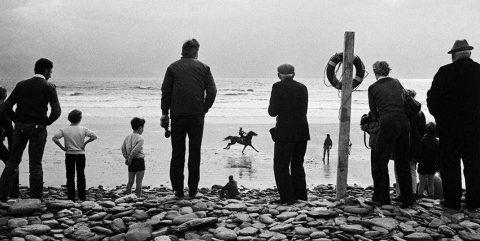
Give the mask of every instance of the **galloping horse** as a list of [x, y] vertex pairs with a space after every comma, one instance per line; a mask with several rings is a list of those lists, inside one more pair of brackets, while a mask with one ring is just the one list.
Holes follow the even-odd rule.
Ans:
[[225, 141], [230, 140], [230, 141], [224, 149], [230, 149], [230, 146], [235, 144], [238, 143], [244, 145], [244, 147], [242, 151], [242, 154], [244, 154], [244, 151], [247, 146], [249, 146], [253, 148], [254, 150], [258, 152], [252, 145], [251, 142], [253, 136], [257, 136], [257, 133], [253, 132], [254, 131], [249, 131], [245, 137], [233, 136], [228, 136], [223, 140]]

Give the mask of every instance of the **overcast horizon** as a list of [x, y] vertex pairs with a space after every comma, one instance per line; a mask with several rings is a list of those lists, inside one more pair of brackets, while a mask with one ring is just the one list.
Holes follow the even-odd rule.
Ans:
[[480, 1], [427, 0], [423, 1], [406, 0], [310, 1], [269, 1], [247, 0], [237, 1], [215, 0], [155, 1], [80, 1], [42, 0], [38, 1], [14, 0], [0, 0], [0, 78], [26, 78], [33, 74], [33, 65], [38, 58], [45, 57], [54, 61], [53, 77], [163, 77], [167, 66], [180, 57], [181, 45], [186, 39], [196, 38], [200, 43], [199, 59], [210, 66], [214, 77], [241, 78], [250, 77], [266, 78], [275, 77], [276, 66], [285, 63], [294, 64], [298, 78], [322, 78], [325, 66], [332, 55], [343, 50], [344, 31], [355, 31], [355, 53], [361, 57], [370, 73], [372, 63], [377, 60], [387, 60], [392, 68], [392, 76], [400, 78], [421, 78], [431, 79], [440, 66], [451, 63], [450, 57], [447, 53], [456, 39], [466, 39], [474, 48], [472, 58], [478, 62], [480, 47]]

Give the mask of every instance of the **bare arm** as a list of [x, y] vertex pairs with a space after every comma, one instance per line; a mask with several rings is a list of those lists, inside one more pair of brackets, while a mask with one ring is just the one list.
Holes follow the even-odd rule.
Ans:
[[62, 143], [58, 140], [63, 137], [63, 133], [60, 129], [52, 138], [52, 140], [58, 147], [64, 151], [68, 151], [67, 150], [62, 144]]
[[84, 149], [86, 145], [91, 142], [97, 139], [97, 138], [96, 134], [88, 129], [85, 129], [86, 135], [86, 136], [90, 138], [88, 139], [84, 142]]

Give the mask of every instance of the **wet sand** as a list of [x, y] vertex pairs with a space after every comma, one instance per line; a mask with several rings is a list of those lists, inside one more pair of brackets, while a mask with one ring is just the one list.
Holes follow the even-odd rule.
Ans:
[[[233, 124], [207, 116], [204, 133], [202, 148], [201, 177], [199, 187], [210, 187], [214, 184], [226, 184], [228, 175], [234, 175], [240, 185], [251, 188], [266, 188], [275, 186], [273, 171], [273, 144], [268, 131], [274, 124], [239, 124], [241, 120], [232, 120]], [[86, 116], [82, 124], [97, 133], [99, 139], [87, 146], [86, 151], [87, 160], [86, 169], [87, 186], [96, 186], [100, 185], [111, 187], [126, 183], [127, 171], [120, 149], [124, 137], [130, 133], [129, 118], [95, 118]], [[336, 184], [336, 167], [338, 136], [338, 123], [331, 124], [310, 124], [311, 137], [305, 158], [305, 166], [307, 185], [312, 186], [322, 184]], [[162, 185], [170, 186], [169, 175], [169, 166], [171, 154], [170, 139], [166, 139], [157, 118], [147, 118], [144, 135], [145, 141], [144, 151], [146, 155], [146, 171], [144, 181], [144, 185], [158, 186]], [[67, 124], [66, 118], [61, 117], [55, 124], [48, 128], [48, 138], [43, 161], [45, 186], [57, 186], [64, 185], [66, 181], [65, 175], [64, 154], [51, 140], [54, 131]], [[366, 149], [363, 143], [363, 133], [358, 126], [352, 123], [351, 138], [353, 144], [349, 164], [349, 184], [370, 185], [372, 181], [370, 173], [370, 150]], [[243, 146], [237, 144], [232, 146], [230, 150], [223, 150], [228, 142], [222, 141], [226, 136], [238, 134], [238, 126], [243, 126], [245, 131], [253, 130], [259, 134], [251, 140], [259, 152], [247, 147], [244, 155], [240, 154]], [[327, 133], [331, 134], [334, 146], [330, 154], [330, 164], [322, 164], [323, 141]], [[20, 166], [20, 183], [28, 186], [28, 157], [26, 151]], [[4, 165], [0, 163], [0, 171]], [[188, 172], [185, 170], [186, 177]]]

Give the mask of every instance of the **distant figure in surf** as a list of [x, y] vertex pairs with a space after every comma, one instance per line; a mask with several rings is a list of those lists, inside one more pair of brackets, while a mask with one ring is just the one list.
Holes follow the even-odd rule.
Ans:
[[325, 156], [327, 153], [327, 161], [329, 164], [330, 149], [331, 149], [333, 145], [332, 141], [330, 137], [330, 134], [327, 134], [327, 136], [325, 140], [324, 139], [323, 152], [323, 156], [322, 160], [325, 165]]
[[230, 175], [229, 178], [229, 182], [221, 189], [220, 194], [220, 198], [235, 199], [239, 199], [239, 193], [237, 183], [234, 179], [232, 175]]
[[[253, 146], [251, 142], [253, 137], [253, 136], [257, 136], [257, 133], [250, 131], [245, 135], [242, 129], [243, 128], [240, 128], [239, 133], [240, 136], [228, 136], [223, 140], [225, 141], [230, 140], [230, 141], [224, 149], [228, 150], [229, 148], [230, 150], [230, 146], [235, 144], [237, 143], [243, 145], [244, 145], [242, 152], [243, 155], [245, 150], [247, 146], [249, 146], [258, 152], [258, 150], [254, 147]], [[243, 134], [242, 133], [240, 132], [243, 132]], [[244, 135], [243, 137], [241, 136]]]

